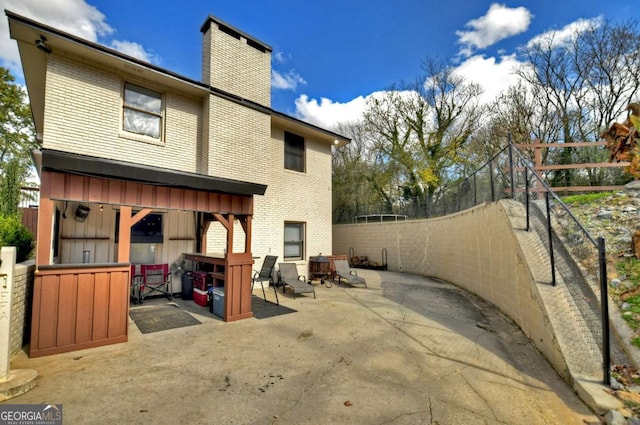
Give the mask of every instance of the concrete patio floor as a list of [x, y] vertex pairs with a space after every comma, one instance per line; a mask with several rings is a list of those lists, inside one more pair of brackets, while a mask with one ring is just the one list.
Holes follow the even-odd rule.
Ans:
[[[11, 369], [30, 368], [39, 372], [36, 388], [5, 403], [32, 404], [62, 404], [64, 424], [380, 424], [564, 424], [601, 423], [573, 392], [512, 322], [489, 304], [449, 284], [414, 275], [358, 269], [358, 274], [367, 279], [368, 288], [332, 285], [331, 289], [317, 284], [317, 300], [309, 294], [294, 296], [279, 292], [280, 303], [297, 311], [271, 317], [225, 323], [191, 301], [174, 300], [203, 323], [198, 325], [152, 333], [142, 334], [133, 321], [129, 321], [129, 342], [121, 344], [33, 359], [21, 353], [12, 361]], [[156, 298], [135, 309], [168, 301]], [[275, 301], [272, 289], [267, 298]], [[263, 295], [259, 287], [253, 294]]]

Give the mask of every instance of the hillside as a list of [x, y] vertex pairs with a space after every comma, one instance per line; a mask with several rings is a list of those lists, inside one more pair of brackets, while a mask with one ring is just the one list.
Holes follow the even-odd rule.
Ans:
[[604, 193], [568, 196], [561, 198], [594, 238], [601, 236], [605, 238], [607, 254], [607, 267], [610, 297], [617, 305], [624, 319], [634, 331], [633, 344], [640, 347], [640, 259], [634, 254], [634, 233], [640, 229], [640, 189], [611, 193]]

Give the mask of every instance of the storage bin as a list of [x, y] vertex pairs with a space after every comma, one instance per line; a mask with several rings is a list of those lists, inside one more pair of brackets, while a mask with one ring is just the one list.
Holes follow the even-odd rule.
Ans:
[[199, 288], [194, 288], [193, 291], [193, 298], [195, 303], [203, 307], [206, 307], [208, 303], [207, 300], [207, 291], [198, 289]]
[[210, 311], [215, 315], [221, 318], [224, 318], [224, 300], [225, 296], [224, 287], [215, 287], [210, 290], [211, 296]]
[[184, 300], [193, 300], [193, 273], [190, 271], [186, 271], [182, 273], [181, 282], [181, 287], [182, 285], [181, 294], [181, 298]]

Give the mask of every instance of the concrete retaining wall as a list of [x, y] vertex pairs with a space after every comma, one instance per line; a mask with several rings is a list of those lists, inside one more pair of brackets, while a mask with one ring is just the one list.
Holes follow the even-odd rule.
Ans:
[[505, 210], [508, 200], [497, 203], [487, 203], [450, 216], [426, 220], [364, 224], [337, 225], [333, 227], [333, 254], [348, 254], [351, 247], [357, 256], [367, 256], [372, 261], [381, 261], [381, 252], [384, 247], [388, 254], [388, 270], [434, 277], [454, 284], [494, 304], [517, 324], [562, 376], [569, 381], [567, 367], [538, 290]]

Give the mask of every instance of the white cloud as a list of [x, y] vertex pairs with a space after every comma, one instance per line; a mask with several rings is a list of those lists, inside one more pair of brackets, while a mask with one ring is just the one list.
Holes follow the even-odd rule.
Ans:
[[271, 83], [272, 89], [292, 90], [295, 91], [299, 85], [304, 85], [308, 83], [294, 70], [290, 70], [286, 75], [275, 70], [272, 70], [271, 79]]
[[327, 98], [321, 98], [320, 101], [314, 99], [310, 99], [307, 95], [303, 94], [295, 100], [296, 110], [296, 116], [305, 121], [323, 128], [336, 130], [337, 124], [344, 122], [354, 122], [361, 119], [366, 107], [366, 100], [370, 95], [366, 98], [362, 96], [356, 98], [345, 103], [335, 102]]
[[[514, 73], [515, 69], [523, 64], [513, 55], [503, 56], [498, 59], [492, 57], [486, 58], [480, 55], [476, 55], [467, 59], [456, 68], [455, 72], [470, 82], [474, 82], [480, 85], [483, 90], [480, 100], [481, 104], [489, 103], [510, 86], [515, 84], [518, 78]], [[359, 96], [347, 102], [336, 102], [327, 98], [313, 99], [304, 94], [298, 97], [295, 102], [296, 108], [295, 115], [302, 120], [319, 126], [323, 128], [336, 130], [337, 124], [345, 122], [354, 122], [362, 119], [368, 99], [384, 95], [385, 91], [379, 91], [366, 96]], [[411, 96], [415, 93], [407, 91], [400, 94], [402, 96]]]
[[518, 78], [513, 72], [524, 63], [518, 61], [515, 55], [502, 56], [498, 61], [495, 57], [490, 57], [486, 58], [480, 54], [469, 58], [456, 67], [456, 73], [462, 76], [468, 81], [477, 83], [482, 87], [483, 92], [480, 98], [480, 103], [486, 104], [493, 100], [509, 87], [516, 84]]
[[158, 56], [151, 52], [145, 50], [143, 46], [139, 44], [134, 42], [117, 40], [113, 40], [110, 44], [112, 48], [122, 53], [136, 58], [146, 62], [155, 63], [159, 63], [159, 59]]
[[[106, 21], [106, 16], [95, 7], [82, 0], [0, 0], [0, 11], [7, 10], [42, 23], [92, 42], [100, 42], [101, 39], [112, 35], [115, 31]], [[7, 18], [3, 13], [0, 19], [0, 65], [9, 68], [14, 75], [18, 77], [22, 75], [19, 55], [16, 41], [10, 38]], [[113, 41], [110, 46], [144, 60], [160, 61], [158, 56], [146, 52], [140, 45], [126, 41]]]
[[272, 58], [274, 62], [281, 64], [285, 63], [289, 58], [290, 56], [281, 51], [274, 51], [272, 54]]
[[524, 7], [510, 8], [505, 5], [494, 3], [490, 7], [487, 13], [481, 17], [470, 21], [464, 26], [471, 29], [467, 31], [457, 31], [456, 33], [459, 37], [458, 43], [463, 45], [460, 51], [460, 55], [465, 56], [470, 56], [477, 49], [482, 49], [490, 46], [504, 39], [521, 33], [527, 30], [533, 17], [530, 11]]
[[565, 45], [571, 42], [577, 35], [591, 27], [596, 27], [602, 24], [602, 18], [598, 17], [599, 18], [585, 19], [580, 19], [565, 26], [559, 30], [551, 30], [541, 34], [531, 39], [527, 44], [528, 47], [535, 46], [542, 43], [546, 46], [550, 43], [552, 44], [548, 47], [557, 47]]

